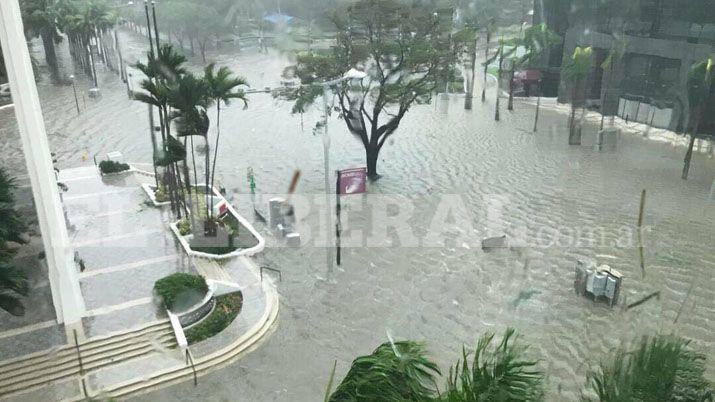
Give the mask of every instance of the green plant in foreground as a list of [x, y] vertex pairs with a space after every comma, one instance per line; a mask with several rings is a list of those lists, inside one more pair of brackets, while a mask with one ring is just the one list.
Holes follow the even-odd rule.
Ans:
[[104, 160], [99, 163], [100, 170], [103, 174], [116, 173], [126, 171], [130, 169], [129, 165], [124, 163], [108, 160]]
[[328, 400], [332, 402], [347, 401], [425, 401], [432, 400], [437, 394], [436, 377], [441, 374], [436, 364], [427, 357], [425, 348], [422, 343], [410, 341], [399, 342], [388, 342], [381, 345], [370, 355], [358, 357], [353, 362], [349, 371]]
[[0, 308], [16, 316], [24, 315], [24, 307], [19, 296], [27, 296], [29, 292], [29, 287], [25, 273], [13, 265], [13, 258], [16, 253], [15, 249], [9, 247], [8, 242], [13, 242], [22, 244], [26, 242], [22, 235], [28, 229], [21, 215], [15, 208], [15, 200], [13, 192], [16, 187], [14, 179], [10, 177], [0, 167]]
[[597, 397], [593, 399], [583, 395], [581, 401], [618, 402], [665, 401], [699, 402], [704, 401], [714, 401], [715, 395], [711, 385], [704, 377], [706, 356], [695, 351], [690, 346], [690, 341], [678, 337], [666, 335], [643, 336], [635, 350], [630, 351], [625, 348], [619, 349], [611, 361], [601, 363], [599, 367], [588, 375], [588, 387]]
[[185, 331], [186, 338], [189, 344], [194, 344], [210, 337], [222, 331], [232, 323], [239, 313], [241, 309], [243, 300], [241, 292], [235, 292], [216, 297], [216, 305], [210, 315], [200, 322]]
[[534, 401], [543, 399], [543, 384], [544, 376], [541, 371], [537, 369], [537, 361], [524, 359], [526, 347], [517, 345], [514, 329], [508, 328], [505, 333], [500, 343], [495, 347], [491, 348], [494, 334], [489, 333], [482, 336], [478, 342], [472, 358], [471, 367], [469, 363], [471, 353], [463, 347], [463, 359], [450, 369], [446, 391], [441, 400], [450, 402], [477, 401]]
[[167, 309], [172, 311], [185, 309], [201, 301], [208, 291], [208, 286], [205, 280], [202, 276], [183, 273], [176, 273], [155, 281], [154, 290], [161, 299], [163, 306]]

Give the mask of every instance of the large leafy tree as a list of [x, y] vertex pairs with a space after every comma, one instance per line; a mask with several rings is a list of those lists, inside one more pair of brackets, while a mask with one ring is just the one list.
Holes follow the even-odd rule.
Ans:
[[9, 247], [8, 242], [25, 243], [23, 233], [28, 229], [20, 213], [16, 210], [13, 192], [16, 187], [14, 180], [0, 167], [0, 308], [16, 316], [24, 315], [24, 308], [20, 296], [25, 296], [30, 292], [25, 273], [12, 264], [15, 253], [14, 248]]
[[360, 0], [334, 15], [333, 20], [337, 33], [335, 45], [328, 51], [317, 51], [299, 54], [295, 65], [288, 68], [285, 74], [298, 77], [303, 85], [282, 92], [283, 97], [296, 101], [292, 112], [301, 112], [323, 93], [320, 83], [337, 79], [355, 67], [368, 75], [357, 85], [342, 81], [331, 89], [336, 92], [340, 114], [350, 132], [360, 140], [365, 150], [369, 178], [374, 179], [379, 177], [377, 167], [379, 153], [387, 141], [397, 130], [408, 110], [415, 104], [429, 101], [439, 82], [444, 82], [447, 72], [454, 70], [454, 55], [445, 21], [432, 8], [393, 0]]
[[694, 350], [687, 340], [672, 336], [659, 335], [651, 337], [645, 336], [633, 349], [621, 348], [610, 361], [603, 362], [588, 375], [588, 386], [591, 393], [596, 395], [595, 400], [590, 396], [582, 396], [582, 401], [616, 402], [645, 401], [685, 401], [690, 402], [713, 401], [715, 394], [711, 384], [705, 378], [705, 355]]
[[[231, 70], [224, 66], [215, 70], [215, 63], [210, 63], [204, 70], [204, 79], [207, 89], [207, 95], [216, 105], [216, 138], [214, 148], [214, 152], [210, 176], [210, 185], [212, 189], [214, 185], [216, 166], [220, 135], [220, 118], [221, 104], [229, 105], [231, 100], [238, 99], [242, 101], [246, 108], [248, 104], [244, 91], [237, 87], [248, 85], [245, 77], [233, 77]], [[213, 193], [211, 190], [211, 204], [213, 204]], [[207, 177], [206, 183], [209, 184], [209, 178]]]

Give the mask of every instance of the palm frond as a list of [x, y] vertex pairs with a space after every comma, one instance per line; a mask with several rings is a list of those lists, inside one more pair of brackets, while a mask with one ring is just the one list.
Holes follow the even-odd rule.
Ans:
[[481, 401], [537, 401], [543, 399], [543, 383], [544, 375], [537, 367], [537, 361], [525, 359], [526, 348], [518, 345], [514, 342], [516, 338], [514, 329], [508, 328], [505, 333], [500, 343], [495, 347], [491, 347], [494, 338], [494, 334], [489, 333], [482, 336], [477, 343], [470, 367], [469, 360], [470, 353], [463, 347], [463, 359], [450, 369], [446, 390], [442, 400], [448, 402]]
[[582, 394], [581, 401], [619, 402], [625, 401], [712, 401], [715, 394], [710, 383], [705, 378], [705, 355], [691, 349], [689, 340], [669, 335], [658, 335], [652, 337], [644, 336], [634, 350], [620, 348], [609, 362], [603, 362], [594, 370], [589, 373], [588, 380], [589, 390], [596, 395], [596, 400]]
[[441, 374], [436, 364], [427, 358], [424, 345], [417, 342], [403, 341], [393, 343], [389, 342], [381, 345], [370, 355], [358, 357], [354, 360], [350, 369], [328, 400], [332, 402], [345, 401], [431, 401], [436, 395], [435, 377]]

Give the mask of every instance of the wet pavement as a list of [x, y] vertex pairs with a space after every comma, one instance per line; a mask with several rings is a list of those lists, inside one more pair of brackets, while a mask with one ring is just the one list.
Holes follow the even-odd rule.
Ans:
[[[343, 266], [327, 273], [324, 247], [284, 248], [271, 239], [259, 262], [282, 270], [279, 329], [263, 345], [234, 364], [200, 378], [197, 388], [190, 381], [135, 398], [150, 401], [230, 400], [253, 401], [310, 401], [322, 397], [334, 359], [338, 361], [336, 376], [341, 379], [355, 356], [370, 352], [390, 334], [396, 339], [422, 339], [444, 371], [460, 357], [462, 345], [472, 346], [481, 333], [515, 327], [549, 374], [549, 400], [576, 400], [589, 367], [623, 342], [647, 333], [675, 331], [690, 338], [710, 356], [715, 356], [715, 203], [708, 198], [715, 171], [714, 160], [695, 154], [689, 181], [680, 180], [684, 150], [631, 135], [621, 134], [614, 149], [596, 151], [597, 125], [585, 126], [583, 146], [567, 146], [566, 115], [543, 109], [538, 134], [531, 134], [533, 107], [517, 101], [514, 113], [503, 109], [500, 123], [493, 120], [494, 91], [491, 87], [486, 104], [475, 100], [474, 111], [463, 111], [461, 96], [452, 96], [448, 104], [415, 105], [381, 153], [378, 169], [385, 176], [369, 187], [369, 194], [412, 198], [414, 210], [408, 219], [412, 233], [422, 236], [431, 230], [431, 220], [446, 195], [457, 195], [467, 214], [450, 224], [444, 245], [366, 247], [363, 243], [343, 250]], [[246, 171], [250, 166], [255, 172], [259, 194], [285, 193], [295, 168], [303, 171], [298, 193], [319, 198], [323, 191], [323, 140], [311, 130], [320, 117], [315, 108], [302, 117], [290, 114], [291, 104], [263, 95], [251, 95], [248, 111], [237, 103], [221, 111], [222, 135], [217, 176], [235, 198], [238, 211], [251, 217]], [[120, 150], [129, 161], [149, 161], [151, 152], [145, 106], [127, 99], [124, 87], [115, 74], [102, 75], [103, 98], [88, 102], [79, 119], [75, 115], [71, 88], [39, 83], [51, 143], [65, 166], [77, 166], [85, 155]], [[586, 256], [609, 264], [625, 274], [623, 294], [628, 302], [660, 289], [662, 297], [631, 311], [607, 307], [575, 296], [572, 285], [574, 260]], [[210, 58], [246, 76], [254, 87], [277, 85], [288, 58], [273, 50], [268, 56], [249, 49], [238, 53], [225, 49], [223, 54], [210, 54]], [[364, 150], [339, 119], [330, 120], [332, 169], [364, 166]], [[625, 230], [634, 230], [641, 189], [648, 189], [646, 223], [649, 227], [645, 277], [641, 272], [634, 244], [620, 244]], [[516, 252], [482, 253], [477, 244], [481, 238], [501, 233], [524, 238], [528, 246]], [[346, 199], [346, 232], [374, 230], [368, 213], [359, 211], [359, 201]], [[131, 262], [117, 248], [85, 252], [96, 268]], [[580, 244], [568, 242], [571, 232], [597, 228], [604, 242]], [[313, 205], [301, 222], [317, 233], [323, 225], [321, 210]], [[122, 36], [130, 59], [145, 46], [134, 37]], [[141, 259], [162, 257], [165, 243], [159, 236], [159, 250], [146, 250]], [[692, 283], [696, 284], [676, 325], [672, 324]], [[543, 237], [566, 239], [546, 247], [538, 246]], [[495, 202], [501, 205], [499, 220], [488, 215]], [[715, 378], [715, 361], [709, 360], [709, 378]], [[12, 132], [14, 123], [0, 126], [0, 132]], [[192, 70], [199, 71], [198, 60], [192, 59]], [[111, 255], [111, 264], [104, 263], [102, 254]], [[118, 207], [132, 210], [129, 202]]]

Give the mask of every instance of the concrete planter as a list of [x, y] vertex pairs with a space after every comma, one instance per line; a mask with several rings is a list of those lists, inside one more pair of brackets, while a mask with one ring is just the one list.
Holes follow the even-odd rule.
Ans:
[[159, 202], [156, 200], [154, 187], [148, 184], [141, 184], [141, 186], [144, 191], [150, 199], [152, 203], [155, 207], [161, 207], [166, 206], [171, 204], [170, 201]]
[[253, 227], [245, 218], [241, 216], [225, 198], [213, 187], [214, 198], [219, 201], [226, 201], [228, 212], [244, 227], [254, 236], [258, 243], [253, 247], [242, 249], [237, 249], [229, 253], [221, 254], [214, 254], [193, 250], [190, 245], [189, 241], [193, 235], [182, 236], [178, 228], [178, 221], [170, 224], [170, 228], [185, 251], [189, 256], [214, 260], [224, 260], [234, 258], [241, 256], [251, 256], [261, 251], [265, 248], [265, 240]]

